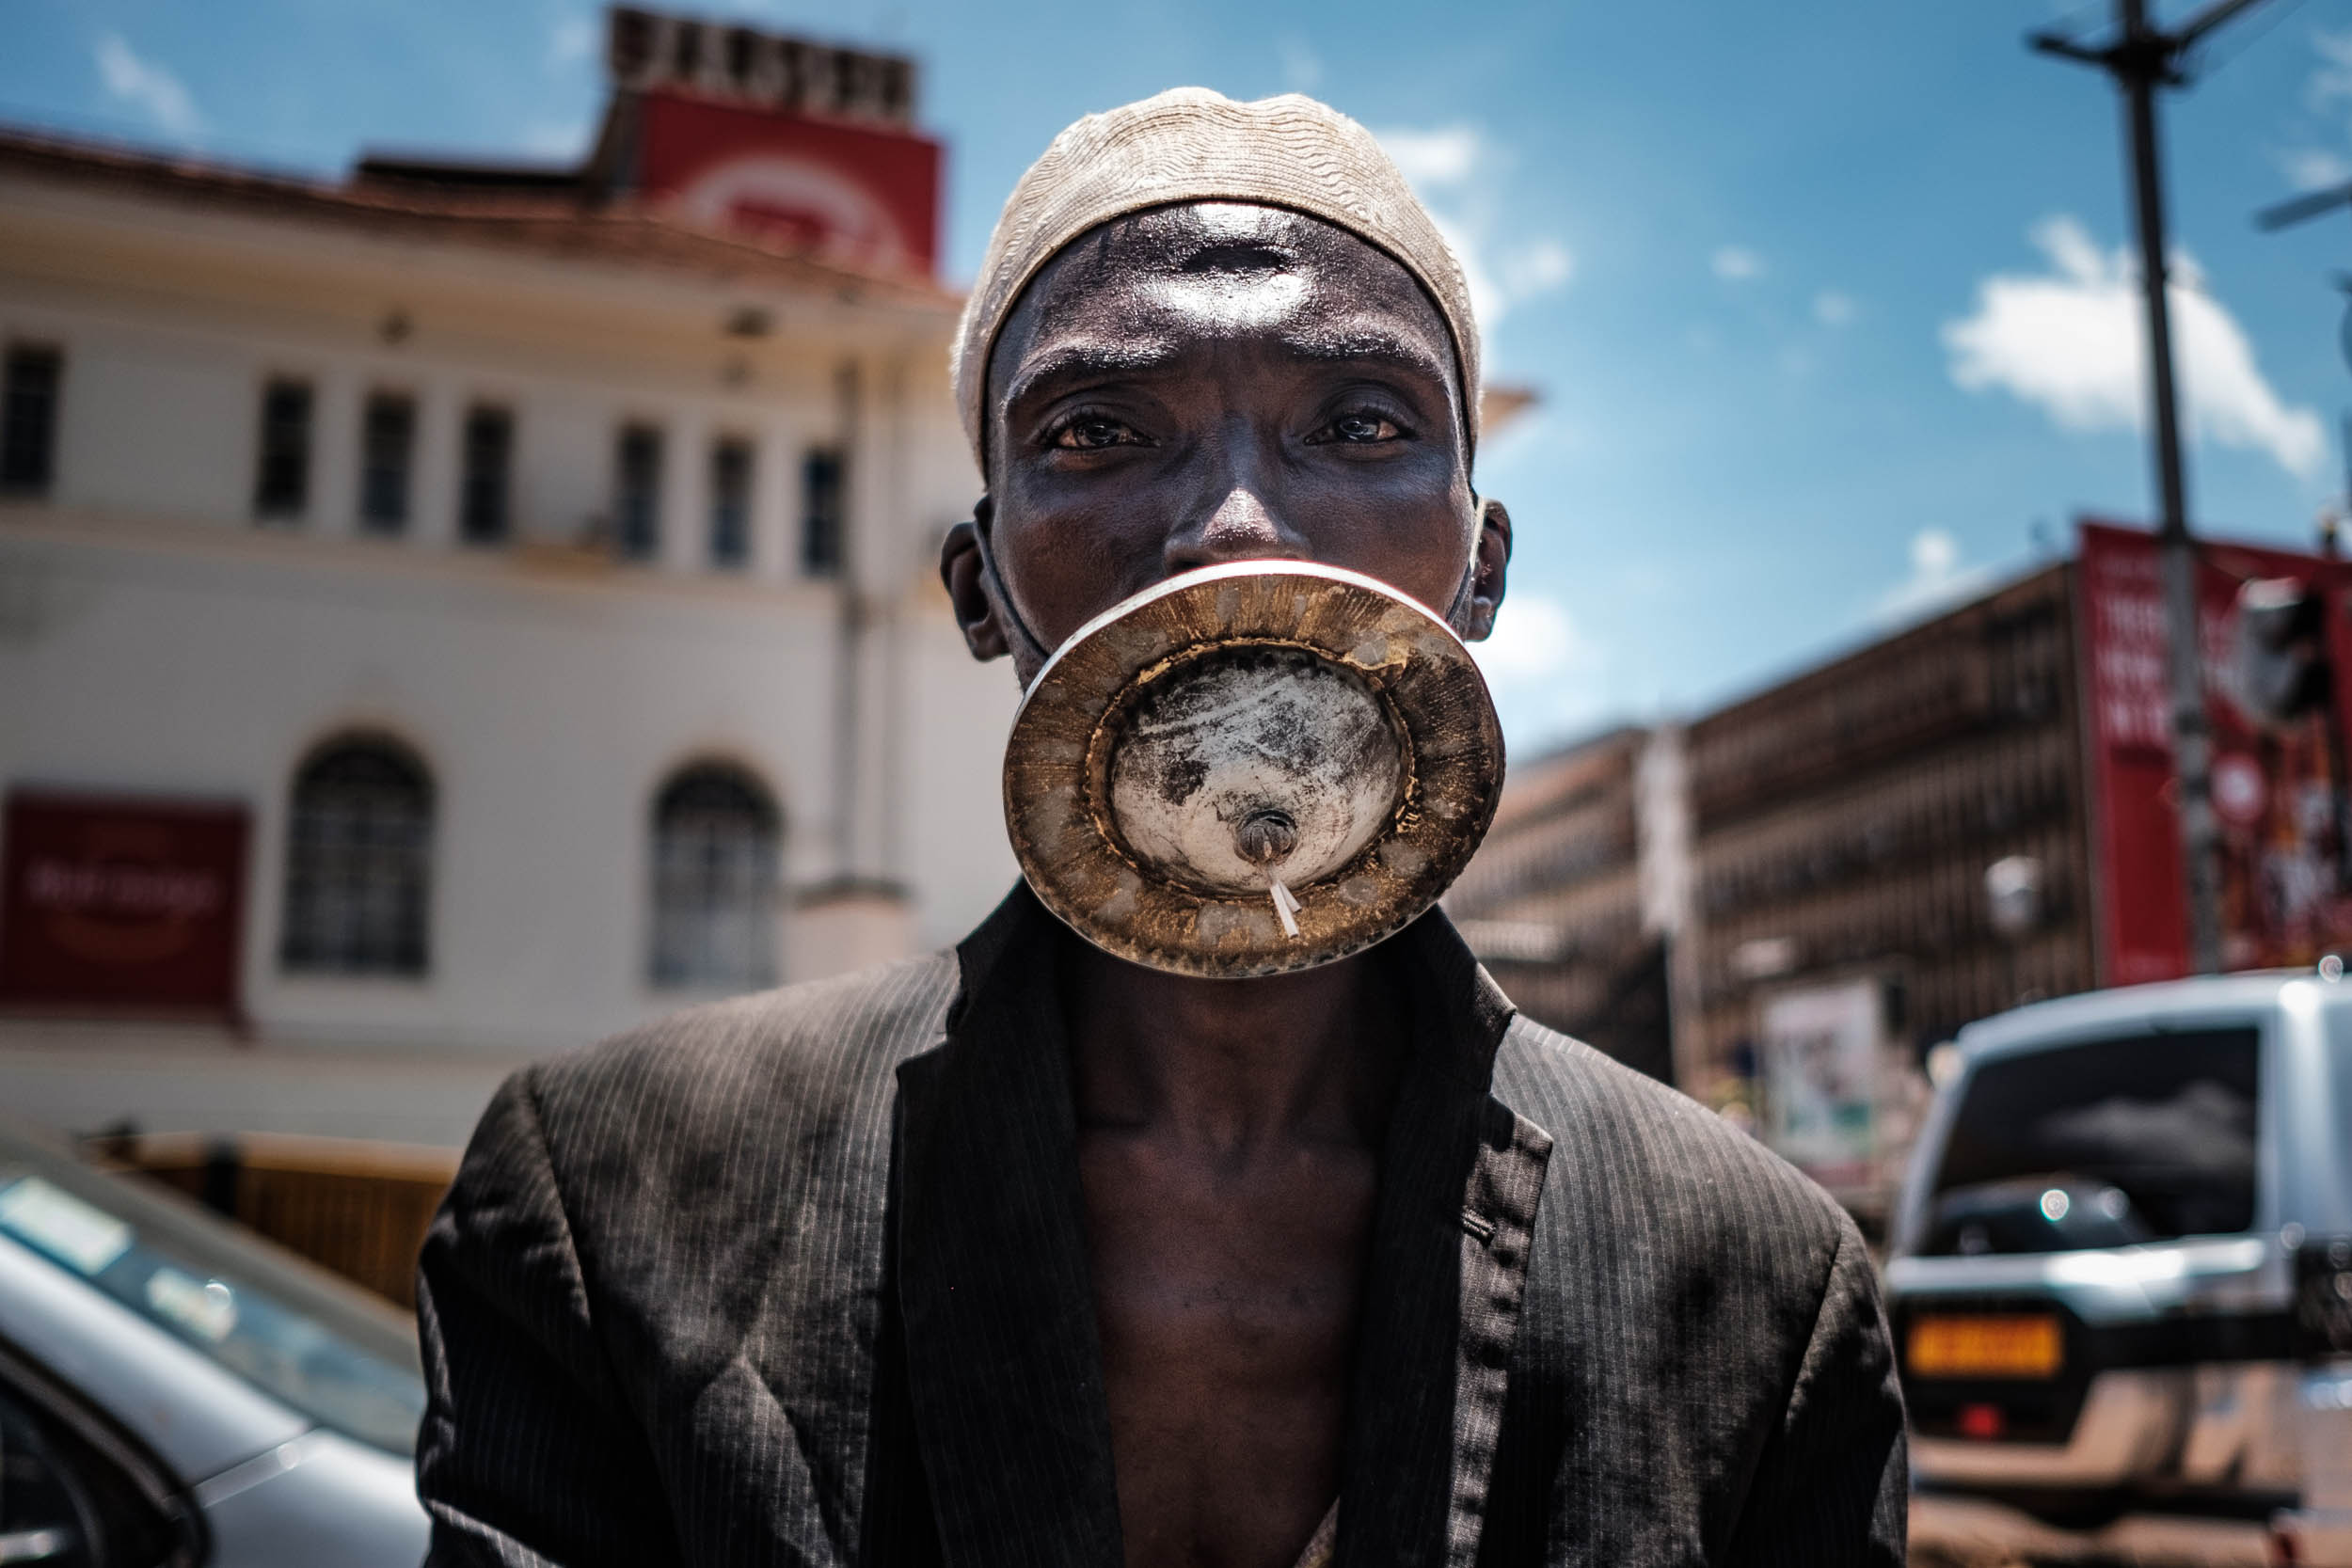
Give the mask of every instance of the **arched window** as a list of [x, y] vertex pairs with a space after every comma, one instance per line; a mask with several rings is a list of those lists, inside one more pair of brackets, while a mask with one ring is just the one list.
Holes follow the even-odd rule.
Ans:
[[421, 975], [428, 968], [429, 879], [434, 806], [433, 782], [420, 760], [405, 747], [384, 736], [352, 736], [332, 740], [310, 754], [295, 774], [292, 792], [280, 949], [281, 964], [289, 971], [342, 974]]
[[752, 990], [772, 984], [775, 979], [781, 817], [772, 799], [758, 781], [737, 766], [704, 762], [679, 770], [661, 789], [655, 801], [652, 843], [653, 901], [651, 975], [656, 985]]

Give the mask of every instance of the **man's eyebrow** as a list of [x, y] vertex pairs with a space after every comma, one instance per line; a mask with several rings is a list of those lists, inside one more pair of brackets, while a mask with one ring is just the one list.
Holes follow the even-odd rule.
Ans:
[[1016, 406], [1048, 384], [1141, 372], [1158, 369], [1176, 356], [1177, 345], [1163, 340], [1143, 339], [1121, 341], [1092, 341], [1059, 344], [1022, 363], [1009, 379], [1005, 400], [1007, 408]]
[[1385, 364], [1418, 374], [1442, 384], [1452, 381], [1452, 365], [1435, 356], [1426, 344], [1378, 326], [1359, 323], [1340, 325], [1296, 328], [1284, 332], [1279, 340], [1286, 351], [1307, 359], [1328, 362]]
[[[1020, 364], [1009, 379], [1003, 406], [1011, 409], [1056, 384], [1149, 372], [1164, 368], [1182, 356], [1184, 344], [1167, 338], [1139, 338], [1121, 341], [1088, 340], [1057, 344]], [[1283, 332], [1278, 340], [1286, 352], [1306, 360], [1330, 364], [1387, 366], [1441, 385], [1451, 385], [1454, 373], [1450, 359], [1437, 356], [1426, 343], [1375, 324], [1360, 322], [1295, 327]]]

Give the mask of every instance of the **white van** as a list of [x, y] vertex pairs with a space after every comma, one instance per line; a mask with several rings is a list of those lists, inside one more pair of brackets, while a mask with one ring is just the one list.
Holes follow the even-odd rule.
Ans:
[[2352, 985], [2333, 959], [2320, 971], [2213, 977], [2092, 993], [2028, 1006], [1970, 1025], [1959, 1037], [1960, 1069], [1939, 1095], [1918, 1142], [1892, 1228], [1885, 1280], [1912, 1424], [1914, 1473], [1923, 1485], [1994, 1493], [2050, 1514], [2103, 1512], [2152, 1496], [2237, 1513], [2282, 1510], [2281, 1527], [2312, 1532], [2352, 1505], [2324, 1472], [2352, 1449]]

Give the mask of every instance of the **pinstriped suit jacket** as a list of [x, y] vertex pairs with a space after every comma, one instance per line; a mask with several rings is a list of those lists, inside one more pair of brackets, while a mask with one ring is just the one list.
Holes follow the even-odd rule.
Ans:
[[[1068, 1067], [1053, 972], [1067, 933], [1020, 888], [958, 952], [699, 1009], [514, 1077], [488, 1108], [424, 1250], [419, 1313], [431, 1397], [418, 1456], [437, 1564], [1117, 1565], [1122, 1553], [1081, 1223]], [[1852, 1225], [1815, 1186], [1696, 1104], [1514, 1013], [1439, 913], [1383, 947], [1413, 999], [1416, 1049], [1384, 1148], [1341, 1494], [1339, 1568], [1899, 1563], [1907, 1480], [1899, 1397], [1872, 1274]]]

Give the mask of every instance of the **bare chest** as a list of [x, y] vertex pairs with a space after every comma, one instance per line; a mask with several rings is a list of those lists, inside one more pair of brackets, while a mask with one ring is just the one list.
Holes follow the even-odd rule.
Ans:
[[1088, 1133], [1080, 1139], [1089, 1259], [1129, 1568], [1173, 1564], [1288, 1568], [1336, 1496], [1374, 1190], [1374, 1162], [1359, 1150], [1312, 1148], [1219, 1167], [1175, 1159], [1140, 1137]]

